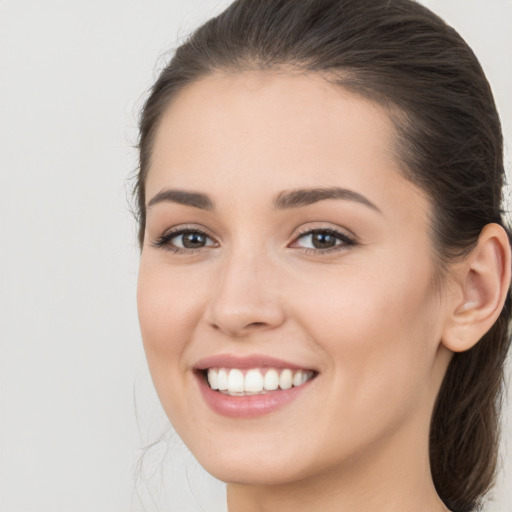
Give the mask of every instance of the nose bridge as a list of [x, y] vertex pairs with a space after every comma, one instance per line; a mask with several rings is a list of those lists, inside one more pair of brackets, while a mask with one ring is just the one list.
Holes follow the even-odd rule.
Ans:
[[284, 320], [284, 309], [278, 286], [279, 273], [273, 259], [265, 249], [250, 243], [245, 243], [232, 248], [223, 258], [222, 264], [214, 281], [215, 286], [212, 292], [209, 308], [209, 321], [212, 326], [232, 336], [242, 336], [256, 329], [273, 328], [281, 324]]

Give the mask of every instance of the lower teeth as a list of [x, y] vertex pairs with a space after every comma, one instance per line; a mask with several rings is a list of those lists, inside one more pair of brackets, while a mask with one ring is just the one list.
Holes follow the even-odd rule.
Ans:
[[[215, 390], [223, 394], [231, 396], [248, 396], [259, 395], [268, 393], [268, 391], [267, 390], [263, 390], [259, 392], [230, 392], [226, 390]], [[278, 390], [280, 390], [279, 387]]]

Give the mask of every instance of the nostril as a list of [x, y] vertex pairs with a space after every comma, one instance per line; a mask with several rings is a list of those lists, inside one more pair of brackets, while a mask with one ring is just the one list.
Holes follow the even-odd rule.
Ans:
[[231, 336], [238, 337], [244, 336], [252, 332], [261, 331], [265, 329], [274, 328], [282, 324], [285, 318], [282, 308], [277, 304], [242, 304], [235, 306], [226, 303], [214, 302], [208, 309], [205, 319], [210, 327], [217, 331], [221, 331]]

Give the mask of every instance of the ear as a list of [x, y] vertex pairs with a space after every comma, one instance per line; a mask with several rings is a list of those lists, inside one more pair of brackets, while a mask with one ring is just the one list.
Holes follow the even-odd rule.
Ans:
[[501, 226], [493, 223], [485, 226], [482, 231], [475, 247], [467, 257], [460, 263], [455, 265], [453, 276], [455, 283], [454, 293], [450, 297], [448, 313], [448, 318], [443, 330], [442, 343], [445, 347], [454, 352], [461, 352], [470, 349], [488, 332], [499, 316], [503, 307], [510, 286], [511, 270], [511, 249], [507, 234]]

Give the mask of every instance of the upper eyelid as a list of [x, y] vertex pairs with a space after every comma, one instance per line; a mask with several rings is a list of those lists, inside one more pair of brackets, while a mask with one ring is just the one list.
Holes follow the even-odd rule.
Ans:
[[[334, 227], [323, 224], [315, 227], [306, 226], [308, 227], [300, 227], [294, 230], [295, 234], [291, 236], [297, 237], [317, 231], [328, 231], [335, 232], [350, 238], [357, 238], [355, 234], [349, 230], [345, 228]], [[166, 237], [170, 235], [177, 234], [177, 235], [187, 231], [203, 233], [213, 239], [219, 239], [222, 237], [217, 237], [212, 234], [209, 229], [202, 226], [190, 225], [179, 225], [168, 229], [164, 231], [161, 237]]]
[[319, 226], [311, 227], [307, 226], [298, 230], [294, 236], [294, 241], [298, 238], [304, 235], [310, 234], [319, 231], [326, 231], [339, 234], [344, 237], [348, 238], [354, 241], [354, 242], [358, 241], [358, 237], [350, 230], [346, 228], [336, 227], [331, 226], [324, 224]]
[[295, 239], [300, 238], [306, 235], [311, 235], [317, 233], [321, 233], [323, 232], [342, 236], [345, 238], [353, 238], [352, 236], [345, 233], [346, 232], [341, 231], [331, 228], [312, 228], [314, 229], [309, 229], [299, 233], [295, 236]]
[[161, 236], [162, 238], [167, 237], [177, 236], [186, 232], [198, 232], [203, 234], [209, 237], [214, 240], [218, 240], [218, 237], [214, 236], [208, 229], [202, 226], [190, 225], [180, 225], [167, 229]]
[[312, 251], [320, 253], [318, 254], [326, 253], [349, 246], [354, 246], [359, 244], [358, 240], [353, 236], [345, 233], [341, 231], [330, 228], [313, 228], [306, 231], [295, 236], [291, 244], [297, 244], [300, 240], [306, 236], [311, 236], [317, 232], [324, 232], [328, 233], [336, 238], [339, 243], [337, 243], [333, 246], [329, 248], [321, 249], [303, 248], [304, 251]]

